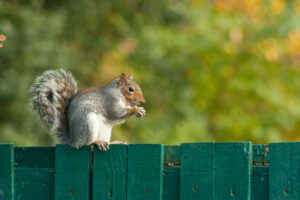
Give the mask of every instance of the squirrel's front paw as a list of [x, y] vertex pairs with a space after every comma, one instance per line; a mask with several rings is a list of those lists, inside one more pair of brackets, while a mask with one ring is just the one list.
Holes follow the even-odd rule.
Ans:
[[102, 152], [110, 150], [109, 149], [109, 143], [104, 141], [96, 140], [97, 141], [93, 141], [92, 144], [93, 145], [97, 145], [99, 150], [100, 151], [104, 151]]
[[117, 141], [114, 141], [110, 142], [110, 144], [128, 144], [125, 142]]
[[142, 107], [137, 107], [136, 110], [137, 110], [136, 115], [137, 117], [141, 118], [145, 116], [146, 112], [146, 110]]

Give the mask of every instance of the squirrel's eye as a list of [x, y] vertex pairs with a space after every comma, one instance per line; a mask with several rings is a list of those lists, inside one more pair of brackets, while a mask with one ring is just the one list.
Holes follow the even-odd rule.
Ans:
[[135, 91], [134, 90], [134, 88], [133, 87], [129, 87], [128, 91], [129, 90], [131, 92]]

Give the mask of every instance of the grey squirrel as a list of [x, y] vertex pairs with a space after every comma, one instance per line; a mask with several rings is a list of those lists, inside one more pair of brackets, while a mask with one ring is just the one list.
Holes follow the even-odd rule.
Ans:
[[146, 112], [143, 107], [137, 107], [138, 104], [145, 102], [141, 88], [133, 79], [132, 74], [128, 77], [123, 73], [105, 87], [93, 87], [84, 89], [77, 93], [77, 83], [70, 73], [68, 73], [63, 70], [56, 71], [54, 70], [47, 70], [40, 76], [36, 78], [35, 82], [30, 89], [31, 102], [33, 110], [52, 132], [56, 134], [61, 143], [77, 148], [94, 144], [98, 145], [100, 151], [107, 151], [109, 147], [112, 128], [115, 125], [123, 123], [128, 118], [133, 115], [142, 118]]

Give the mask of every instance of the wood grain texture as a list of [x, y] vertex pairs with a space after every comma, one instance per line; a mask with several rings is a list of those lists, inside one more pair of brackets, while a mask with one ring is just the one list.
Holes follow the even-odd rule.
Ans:
[[251, 176], [252, 154], [252, 144], [248, 142], [242, 142], [240, 143], [216, 143], [215, 158], [215, 172], [214, 176], [215, 182], [215, 192], [214, 200], [250, 200], [251, 188]]
[[292, 143], [273, 143], [269, 144], [269, 175], [270, 199], [279, 200], [299, 200], [300, 198], [300, 165], [300, 142], [294, 142]]
[[160, 144], [134, 144], [132, 145], [128, 145], [128, 171], [127, 194], [127, 200], [162, 200], [163, 166], [163, 154], [164, 146]]
[[55, 155], [55, 200], [89, 200], [89, 183], [90, 161], [90, 151], [89, 147], [85, 147], [78, 149], [74, 149], [66, 145], [57, 145]]
[[180, 200], [192, 200], [196, 199], [201, 200], [213, 199], [214, 189], [214, 184], [213, 180], [214, 174], [214, 154], [215, 148], [214, 143], [193, 143], [189, 144], [181, 144], [181, 158], [180, 181]]
[[15, 200], [29, 200], [33, 199], [38, 200], [54, 200], [54, 184], [55, 148], [51, 147], [27, 147], [23, 148], [17, 147], [15, 149], [15, 166], [16, 170], [15, 175]]
[[0, 144], [0, 200], [10, 200], [14, 199], [14, 174], [15, 176], [14, 169], [14, 152], [13, 145], [11, 144]]
[[118, 145], [110, 145], [109, 151], [105, 152], [100, 152], [96, 147], [93, 155], [93, 200], [126, 200], [126, 194], [127, 160], [127, 145], [123, 144]]
[[166, 200], [179, 200], [180, 198], [180, 146], [175, 145], [177, 146], [165, 146], [164, 149], [164, 164], [163, 183], [163, 199]]

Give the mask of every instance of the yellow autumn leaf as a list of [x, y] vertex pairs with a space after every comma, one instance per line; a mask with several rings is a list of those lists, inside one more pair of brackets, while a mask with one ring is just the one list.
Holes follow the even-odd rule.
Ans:
[[6, 40], [6, 36], [2, 34], [0, 34], [0, 41], [2, 42]]

